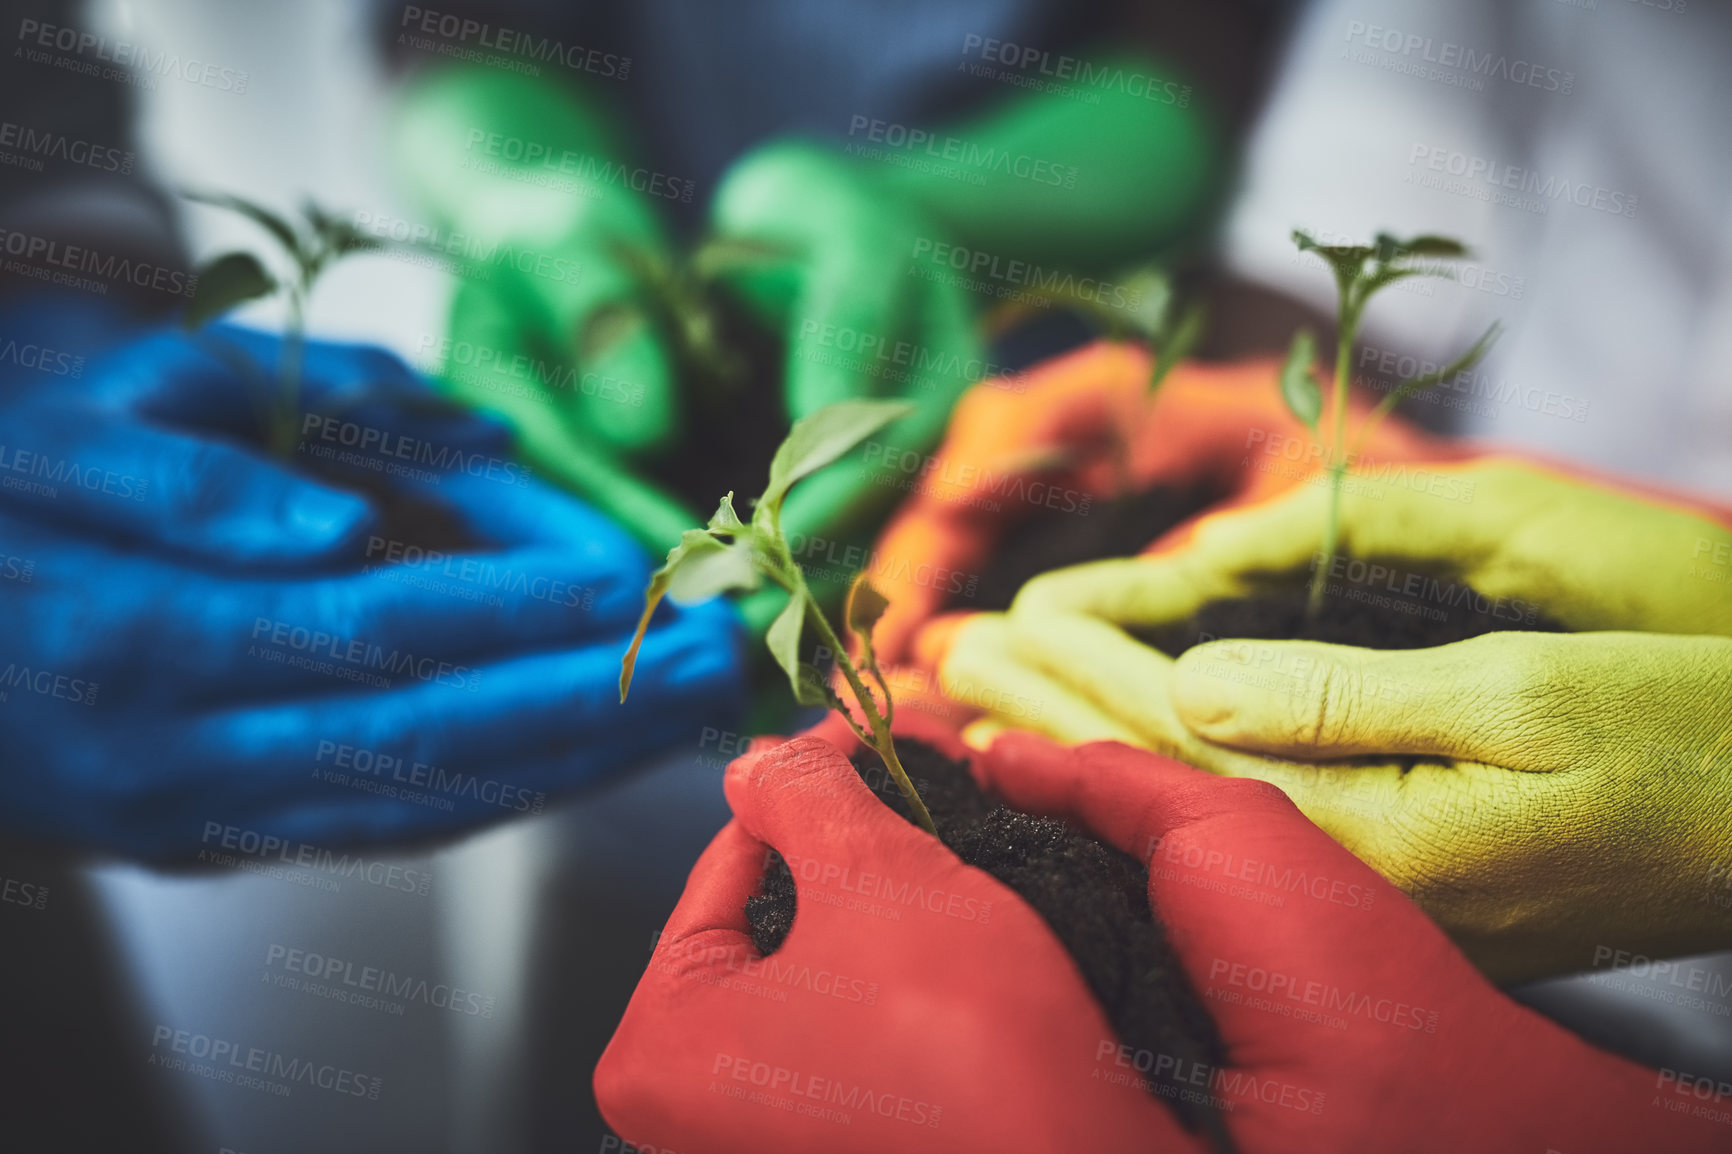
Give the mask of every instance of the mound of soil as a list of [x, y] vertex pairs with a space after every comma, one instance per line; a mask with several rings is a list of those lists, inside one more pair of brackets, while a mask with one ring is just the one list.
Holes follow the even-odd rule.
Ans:
[[[1388, 650], [1423, 648], [1444, 645], [1498, 631], [1567, 632], [1566, 627], [1529, 603], [1486, 597], [1465, 583], [1437, 573], [1413, 574], [1408, 567], [1359, 565], [1364, 572], [1397, 570], [1401, 582], [1331, 581], [1317, 616], [1308, 619], [1305, 587], [1275, 587], [1250, 597], [1212, 601], [1178, 627], [1131, 631], [1150, 644], [1175, 657], [1196, 644], [1215, 639], [1306, 640]], [[1339, 567], [1351, 573], [1358, 562], [1345, 558]]]
[[682, 367], [682, 431], [677, 443], [655, 463], [654, 479], [707, 520], [724, 494], [734, 491], [736, 511], [749, 520], [749, 500], [762, 491], [767, 481], [769, 464], [791, 425], [783, 399], [783, 343], [723, 293], [716, 293], [712, 303], [723, 346], [737, 358], [736, 370], [731, 375], [689, 364]]
[[[495, 551], [495, 547], [479, 540], [448, 507], [404, 490], [381, 472], [336, 465], [318, 459], [296, 458], [293, 464], [323, 482], [366, 499], [379, 513], [379, 519], [371, 535], [389, 542], [445, 553], [481, 553]], [[369, 558], [383, 563], [386, 557]]]
[[[942, 841], [964, 861], [1003, 882], [1039, 913], [1075, 961], [1122, 1043], [1132, 1048], [1215, 1066], [1226, 1064], [1226, 1046], [1150, 910], [1148, 869], [1134, 858], [1057, 820], [1013, 811], [981, 791], [964, 762], [953, 761], [924, 743], [898, 741], [898, 754], [929, 809]], [[757, 895], [746, 899], [746, 914], [756, 948], [766, 956], [778, 950], [797, 917], [795, 880], [784, 861], [773, 854]], [[886, 804], [912, 823], [912, 814], [875, 750], [861, 750], [851, 764]], [[1221, 1150], [1232, 1149], [1222, 1119], [1208, 1106], [1161, 1097], [1190, 1129], [1207, 1133]]]
[[1031, 578], [1050, 570], [1106, 558], [1136, 555], [1168, 530], [1227, 496], [1225, 488], [1213, 479], [1201, 479], [1186, 486], [1160, 486], [1102, 501], [1085, 514], [1042, 506], [1009, 528], [980, 574], [973, 596], [953, 595], [945, 608], [955, 610], [1001, 611], [1008, 609], [1020, 588]]

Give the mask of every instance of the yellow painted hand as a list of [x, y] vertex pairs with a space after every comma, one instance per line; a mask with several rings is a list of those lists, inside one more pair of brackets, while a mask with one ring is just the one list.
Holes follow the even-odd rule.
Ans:
[[1453, 502], [1403, 486], [1359, 487], [1344, 501], [1343, 553], [1395, 572], [1442, 573], [1487, 595], [1486, 609], [1535, 604], [1578, 631], [1576, 635], [1501, 633], [1427, 650], [1376, 651], [1300, 642], [1226, 641], [1194, 648], [1175, 663], [1118, 627], [1172, 624], [1213, 598], [1241, 595], [1278, 576], [1303, 580], [1323, 513], [1322, 491], [1307, 489], [1261, 507], [1206, 519], [1190, 541], [1162, 557], [1102, 562], [1049, 574], [1029, 583], [1009, 615], [982, 616], [961, 629], [940, 670], [947, 692], [988, 708], [992, 725], [1032, 728], [1069, 741], [1116, 737], [1222, 772], [1276, 782], [1321, 826], [1417, 898], [1490, 972], [1510, 979], [1587, 967], [1597, 945], [1665, 953], [1732, 943], [1732, 923], [1709, 889], [1732, 859], [1732, 593], [1711, 568], [1732, 549], [1732, 534], [1710, 520], [1509, 462], [1437, 470], [1437, 491], [1473, 497]]

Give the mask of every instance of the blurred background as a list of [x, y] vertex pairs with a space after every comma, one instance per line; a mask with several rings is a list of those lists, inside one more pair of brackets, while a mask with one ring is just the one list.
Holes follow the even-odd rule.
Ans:
[[[258, 239], [248, 220], [180, 199], [180, 190], [224, 191], [287, 210], [308, 198], [376, 235], [406, 236], [433, 218], [397, 124], [406, 90], [457, 64], [563, 83], [616, 118], [647, 165], [693, 186], [664, 206], [669, 231], [690, 240], [734, 159], [778, 135], [847, 145], [859, 119], [918, 127], [984, 114], [1039, 84], [1075, 88], [1053, 69], [1069, 54], [1134, 52], [1186, 87], [1220, 158], [1204, 200], [1173, 237], [1126, 247], [1125, 265], [1155, 249], [1175, 255], [1186, 286], [1211, 304], [1205, 359], [1281, 351], [1297, 319], [1327, 327], [1335, 292], [1318, 262], [1299, 259], [1288, 236], [1296, 226], [1336, 243], [1383, 230], [1464, 237], [1475, 255], [1452, 274], [1387, 293], [1369, 318], [1357, 373], [1373, 389], [1463, 346], [1496, 318], [1509, 333], [1471, 378], [1408, 405], [1421, 424], [1708, 495], [1732, 497], [1732, 8], [1700, 0], [1238, 0], [1208, 5], [970, 0], [672, 0], [401, 4], [310, 0], [292, 5], [195, 0], [6, 1], [14, 48], [0, 84], [0, 224], [13, 233], [69, 236], [185, 269]], [[21, 842], [0, 847], [0, 872], [31, 898], [0, 904], [0, 954], [10, 1071], [0, 1090], [7, 1149], [493, 1152], [620, 1149], [594, 1109], [588, 1079], [697, 853], [726, 818], [719, 777], [744, 725], [719, 715], [691, 739], [529, 816], [437, 842], [379, 848], [378, 860], [431, 883], [407, 889], [296, 867], [270, 877], [235, 869], [166, 870]], [[309, 335], [383, 346], [435, 375], [464, 273], [414, 250], [362, 252], [334, 267], [309, 302]], [[1523, 992], [1537, 1006], [1646, 1060], [1732, 1076], [1728, 1020], [1718, 1012], [1664, 1012], [1643, 994], [1559, 980]], [[164, 1030], [300, 1057], [381, 1081], [376, 1096], [298, 1085], [286, 1096], [157, 1065]], [[1012, 370], [1088, 338], [1081, 323], [1056, 320], [997, 337], [989, 361]], [[125, 155], [124, 172], [46, 163], [23, 145], [20, 126], [100, 143]], [[480, 41], [464, 19], [561, 39], [564, 61]], [[389, 972], [399, 993], [370, 1004], [327, 996], [335, 978], [367, 969]], [[121, 288], [99, 304], [148, 317], [162, 302]], [[123, 42], [200, 68], [114, 63]], [[235, 319], [265, 329], [285, 323], [281, 303], [255, 303]], [[39, 285], [9, 264], [0, 286], [9, 301], [30, 297]], [[27, 779], [33, 765], [0, 744], [0, 773]]]

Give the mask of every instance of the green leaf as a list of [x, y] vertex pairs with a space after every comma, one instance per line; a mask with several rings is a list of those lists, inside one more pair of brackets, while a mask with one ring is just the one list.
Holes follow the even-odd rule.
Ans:
[[711, 531], [737, 533], [745, 531], [747, 527], [738, 517], [732, 505], [733, 492], [729, 491], [720, 501], [717, 509], [708, 522], [708, 527]]
[[826, 705], [839, 710], [844, 710], [842, 703], [815, 665], [802, 662], [799, 667], [799, 682], [795, 690], [796, 700], [800, 705]]
[[758, 503], [761, 508], [776, 509], [794, 482], [833, 462], [883, 427], [915, 411], [915, 406], [904, 402], [873, 400], [849, 400], [826, 405], [795, 423], [777, 451], [771, 465], [768, 484]]
[[182, 194], [189, 200], [234, 211], [249, 218], [272, 234], [287, 254], [300, 260], [302, 245], [298, 233], [285, 219], [260, 205], [231, 194], [194, 192], [189, 191]]
[[701, 530], [714, 545], [692, 549], [670, 575], [667, 595], [679, 604], [693, 604], [732, 590], [749, 590], [757, 588], [762, 581], [754, 560], [753, 542], [749, 539], [725, 543]]
[[644, 326], [646, 319], [638, 307], [624, 303], [609, 303], [601, 306], [592, 312], [582, 321], [578, 339], [579, 357], [585, 363], [591, 363], [605, 356]]
[[627, 650], [622, 659], [620, 682], [620, 702], [626, 700], [638, 653], [657, 605], [668, 591], [676, 573], [694, 557], [726, 549], [727, 545], [713, 537], [706, 529], [690, 529], [682, 534], [681, 542], [670, 550], [662, 567], [653, 573], [645, 594], [645, 606]]
[[1156, 390], [1174, 367], [1189, 354], [1204, 332], [1207, 318], [1206, 306], [1200, 301], [1193, 301], [1172, 329], [1157, 338], [1156, 355], [1151, 372], [1149, 392]]
[[1395, 241], [1400, 256], [1426, 256], [1442, 258], [1463, 258], [1471, 255], [1468, 247], [1458, 240], [1434, 234], [1424, 234], [1402, 241]]
[[190, 330], [196, 329], [242, 303], [269, 295], [277, 290], [278, 284], [252, 254], [234, 252], [220, 256], [199, 270], [196, 289], [183, 317], [183, 326]]
[[1149, 267], [1135, 271], [1123, 279], [1123, 289], [1136, 295], [1136, 305], [1122, 311], [1129, 319], [1129, 323], [1136, 333], [1152, 341], [1161, 333], [1168, 322], [1173, 298], [1173, 287], [1170, 279], [1161, 269]]
[[771, 624], [765, 635], [766, 644], [774, 658], [786, 673], [797, 701], [804, 705], [826, 704], [826, 697], [815, 689], [812, 683], [814, 677], [821, 681], [814, 667], [800, 660], [800, 646], [805, 615], [810, 602], [808, 594], [802, 589], [792, 595], [788, 603]]
[[870, 583], [866, 570], [861, 570], [854, 578], [847, 595], [845, 607], [845, 620], [849, 631], [862, 638], [870, 650], [872, 630], [889, 606], [888, 600]]
[[746, 238], [724, 237], [712, 237], [701, 244], [694, 253], [691, 264], [694, 274], [701, 279], [711, 279], [742, 270], [755, 270], [780, 266], [792, 260], [795, 255], [788, 247]]
[[1432, 372], [1401, 381], [1376, 407], [1379, 414], [1392, 409], [1406, 398], [1438, 384], [1470, 368], [1484, 357], [1502, 333], [1501, 322], [1494, 322], [1473, 346], [1454, 361]]
[[1358, 277], [1366, 261], [1376, 254], [1375, 247], [1362, 245], [1320, 245], [1304, 230], [1294, 229], [1291, 237], [1302, 252], [1314, 252], [1330, 265], [1339, 281], [1344, 287]]
[[1408, 277], [1443, 274], [1422, 269], [1396, 265], [1383, 267], [1360, 280], [1357, 299], [1362, 304], [1378, 291], [1392, 283]]
[[1280, 374], [1280, 386], [1283, 399], [1292, 414], [1315, 433], [1322, 412], [1322, 393], [1312, 373], [1316, 350], [1314, 334], [1307, 328], [1302, 328], [1295, 333]]

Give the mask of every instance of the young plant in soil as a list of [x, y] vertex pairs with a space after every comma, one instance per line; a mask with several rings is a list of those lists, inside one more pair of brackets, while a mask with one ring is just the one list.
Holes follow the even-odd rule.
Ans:
[[[1469, 255], [1460, 241], [1426, 234], [1403, 241], [1381, 233], [1368, 245], [1321, 245], [1297, 229], [1292, 236], [1301, 251], [1314, 252], [1330, 266], [1338, 288], [1338, 331], [1334, 378], [1326, 408], [1324, 390], [1313, 374], [1317, 339], [1307, 328], [1295, 333], [1280, 374], [1281, 395], [1290, 411], [1317, 436], [1328, 416], [1325, 480], [1328, 496], [1325, 525], [1309, 582], [1303, 590], [1274, 584], [1256, 596], [1211, 602], [1180, 626], [1132, 631], [1174, 657], [1201, 641], [1215, 638], [1302, 639], [1384, 649], [1428, 648], [1502, 630], [1562, 631], [1563, 625], [1531, 606], [1521, 617], [1495, 617], [1476, 608], [1482, 597], [1444, 572], [1412, 572], [1399, 565], [1380, 567], [1386, 572], [1400, 571], [1403, 587], [1416, 578], [1421, 591], [1416, 598], [1398, 590], [1387, 596], [1371, 582], [1370, 598], [1352, 599], [1325, 596], [1338, 568], [1341, 499], [1353, 464], [1370, 432], [1402, 401], [1468, 370], [1485, 355], [1501, 330], [1496, 322], [1460, 357], [1436, 370], [1397, 382], [1360, 425], [1352, 448], [1347, 443], [1351, 353], [1368, 303], [1379, 290], [1409, 277], [1446, 275], [1444, 265]], [[1372, 575], [1376, 559], [1340, 559]]]
[[[814, 602], [778, 528], [780, 505], [793, 482], [836, 459], [907, 409], [887, 402], [859, 401], [832, 405], [795, 424], [772, 464], [769, 486], [755, 504], [750, 525], [739, 520], [728, 493], [705, 528], [690, 530], [650, 581], [643, 616], [622, 664], [621, 700], [627, 695], [637, 648], [662, 596], [689, 601], [770, 581], [789, 591], [790, 603], [770, 629], [766, 641], [802, 704], [825, 704], [841, 713], [864, 747], [850, 761], [866, 785], [902, 817], [940, 838], [963, 862], [990, 873], [1039, 913], [1073, 959], [1122, 1043], [1214, 1070], [1227, 1062], [1225, 1043], [1173, 951], [1150, 905], [1147, 865], [1058, 821], [1010, 810], [982, 792], [964, 761], [953, 761], [925, 743], [891, 739], [894, 703], [873, 651], [870, 631], [888, 604], [860, 573], [849, 588], [845, 624], [861, 647], [858, 665]], [[767, 956], [780, 948], [797, 915], [797, 886], [785, 861], [771, 853], [758, 893], [747, 899], [744, 912], [756, 947]], [[1234, 1148], [1220, 1115], [1208, 1105], [1179, 1097], [1150, 1078], [1148, 1090], [1168, 1103], [1186, 1125], [1207, 1135], [1222, 1152]], [[807, 625], [832, 653], [865, 721], [858, 720], [815, 668], [799, 659], [801, 632]], [[866, 676], [877, 683], [882, 706], [867, 687]]]
[[[1341, 498], [1354, 454], [1347, 448], [1347, 423], [1352, 353], [1367, 304], [1378, 291], [1409, 277], [1446, 275], [1439, 264], [1425, 265], [1418, 261], [1446, 262], [1468, 257], [1468, 249], [1458, 240], [1426, 234], [1403, 241], [1380, 232], [1371, 245], [1319, 245], [1306, 231], [1293, 230], [1293, 240], [1302, 252], [1314, 252], [1332, 268], [1338, 291], [1337, 342], [1333, 388], [1329, 404], [1330, 430], [1325, 448], [1329, 508], [1316, 566], [1308, 589], [1307, 616], [1314, 619], [1320, 611], [1338, 546]], [[1308, 328], [1296, 331], [1280, 374], [1281, 395], [1292, 414], [1317, 436], [1324, 407], [1323, 392], [1313, 373], [1317, 340]], [[1495, 321], [1477, 341], [1455, 360], [1434, 371], [1398, 382], [1372, 411], [1358, 432], [1358, 445], [1401, 401], [1471, 368], [1487, 353], [1502, 328]]]
[[1124, 309], [1072, 292], [1029, 288], [1042, 307], [1060, 307], [1078, 313], [1110, 340], [1142, 342], [1150, 351], [1150, 374], [1146, 385], [1115, 423], [1106, 442], [1040, 454], [1029, 467], [1056, 471], [1091, 453], [1105, 452], [1113, 464], [1114, 482], [1111, 495], [1096, 506], [1036, 508], [1007, 527], [971, 596], [952, 595], [946, 608], [990, 611], [1007, 609], [1022, 585], [1040, 573], [1104, 558], [1133, 555], [1179, 523], [1223, 498], [1227, 492], [1217, 477], [1197, 477], [1182, 485], [1157, 485], [1138, 492], [1129, 466], [1139, 418], [1172, 369], [1189, 354], [1204, 333], [1207, 313], [1199, 300], [1181, 306], [1172, 279], [1161, 269], [1146, 266], [1127, 275], [1121, 282], [1136, 304]]
[[[345, 256], [389, 247], [308, 200], [294, 220], [241, 197], [216, 193], [186, 193], [187, 199], [232, 211], [251, 220], [273, 239], [279, 251], [275, 273], [255, 254], [235, 250], [213, 258], [199, 269], [197, 287], [182, 319], [184, 329], [199, 335], [208, 349], [231, 366], [254, 391], [261, 440], [272, 455], [292, 461], [301, 447], [306, 308], [317, 281], [330, 267]], [[442, 505], [421, 499], [371, 469], [339, 466], [314, 456], [303, 461], [305, 469], [368, 498], [381, 513], [379, 533], [389, 539], [412, 542], [426, 549], [482, 549], [486, 547]], [[207, 329], [208, 324], [242, 303], [281, 296], [288, 312], [274, 381], [241, 349]], [[390, 402], [400, 408], [451, 409], [451, 403], [430, 394], [426, 397], [396, 396]]]
[[[782, 532], [779, 516], [792, 484], [831, 463], [884, 426], [912, 411], [911, 405], [879, 401], [851, 401], [832, 404], [795, 423], [772, 461], [767, 487], [754, 503], [750, 525], [741, 521], [732, 505], [733, 492], [724, 495], [706, 528], [687, 530], [652, 577], [637, 630], [622, 661], [619, 698], [626, 700], [637, 653], [659, 601], [668, 594], [678, 601], [696, 601], [728, 591], [757, 589], [765, 579], [789, 592], [789, 602], [766, 631], [766, 644], [788, 678], [797, 702], [803, 705], [827, 705], [841, 713], [860, 740], [878, 753], [922, 829], [937, 834], [931, 817], [899, 761], [890, 729], [894, 705], [870, 643], [871, 629], [887, 606], [885, 599], [859, 576], [848, 593], [846, 626], [862, 643], [863, 665], [883, 696], [882, 708], [812, 594]], [[808, 626], [835, 660], [865, 720], [858, 721], [816, 667], [801, 658], [801, 641]]]
[[[309, 201], [304, 204], [300, 219], [293, 222], [253, 202], [228, 194], [186, 193], [188, 199], [233, 211], [253, 221], [272, 237], [289, 266], [287, 276], [274, 275], [258, 257], [244, 251], [226, 252], [199, 268], [197, 287], [182, 320], [185, 327], [193, 332], [242, 303], [281, 295], [286, 302], [288, 313], [274, 390], [265, 384], [259, 391], [266, 445], [273, 454], [286, 459], [295, 452], [299, 436], [301, 366], [305, 343], [305, 311], [318, 277], [344, 255], [381, 248], [383, 244]], [[245, 358], [230, 358], [256, 383], [256, 368]]]

